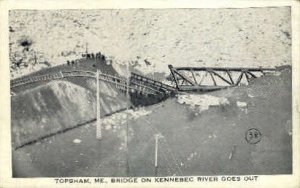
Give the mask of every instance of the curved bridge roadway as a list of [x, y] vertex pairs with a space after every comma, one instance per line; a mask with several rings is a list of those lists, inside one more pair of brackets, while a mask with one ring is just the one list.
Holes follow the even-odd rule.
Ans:
[[[155, 80], [146, 77], [135, 73], [132, 73], [130, 78], [129, 91], [133, 93], [134, 92], [139, 92], [146, 95], [169, 95], [177, 90], [174, 87], [167, 85]], [[75, 71], [62, 71], [55, 73], [41, 75], [11, 80], [11, 89], [21, 86], [30, 84], [38, 82], [48, 81], [67, 78], [70, 77], [81, 77], [92, 78], [96, 79], [96, 72], [81, 70], [77, 70]], [[99, 73], [99, 78], [100, 80], [116, 86], [119, 90], [126, 92], [128, 86], [126, 78], [110, 75], [109, 74]]]

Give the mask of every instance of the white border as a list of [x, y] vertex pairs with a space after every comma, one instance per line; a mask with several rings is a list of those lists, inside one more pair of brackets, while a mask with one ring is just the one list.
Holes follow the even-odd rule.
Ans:
[[[0, 1], [0, 38], [1, 44], [0, 49], [0, 70], [1, 74], [0, 83], [1, 90], [0, 97], [0, 152], [0, 187], [79, 187], [84, 187], [92, 185], [75, 184], [55, 184], [54, 178], [11, 178], [12, 171], [11, 166], [11, 158], [10, 113], [9, 63], [8, 50], [8, 10], [15, 9], [107, 9], [114, 8], [118, 9], [139, 8], [235, 8], [277, 6], [292, 6], [292, 46], [293, 90], [293, 175], [258, 176], [260, 181], [248, 183], [234, 182], [236, 183], [226, 182], [209, 183], [169, 184], [116, 184], [112, 186], [121, 187], [146, 187], [150, 186], [171, 187], [180, 187], [184, 186], [195, 187], [204, 186], [225, 188], [234, 186], [239, 187], [296, 187], [300, 187], [299, 160], [300, 159], [299, 150], [300, 137], [299, 126], [300, 123], [299, 118], [300, 109], [299, 105], [300, 87], [299, 83], [300, 79], [299, 68], [300, 57], [299, 54], [300, 50], [299, 45], [300, 26], [299, 24], [300, 16], [299, 12], [300, 8], [300, 1], [273, 1], [259, 0], [223, 1], [184, 0], [186, 1], [176, 0], [121, 0], [123, 1], [109, 0], [88, 1], [80, 0], [39, 0]], [[110, 186], [113, 184], [92, 184], [93, 187]]]

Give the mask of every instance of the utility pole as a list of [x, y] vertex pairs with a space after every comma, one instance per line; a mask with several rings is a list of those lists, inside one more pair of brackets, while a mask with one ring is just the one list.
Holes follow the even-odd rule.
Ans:
[[129, 91], [130, 83], [131, 74], [129, 66], [129, 64], [128, 62], [127, 69], [127, 83], [126, 81], [127, 86], [126, 89], [127, 87], [126, 92], [126, 96], [129, 101], [130, 99], [130, 95]]
[[[126, 127], [126, 134], [125, 138], [126, 150], [126, 174], [129, 175], [129, 157], [128, 140], [128, 134], [129, 136], [128, 131], [129, 133], [128, 126], [128, 122], [127, 120]], [[127, 71], [126, 88], [126, 97], [129, 101], [130, 103], [129, 85], [130, 87], [130, 77], [131, 75], [129, 67], [129, 62], [127, 65], [127, 69], [126, 73]], [[127, 107], [127, 111], [129, 109], [128, 105]]]
[[86, 43], [86, 54], [88, 54], [88, 43]]
[[103, 139], [102, 138], [102, 132], [101, 119], [100, 112], [101, 114], [100, 107], [100, 96], [99, 79], [99, 71], [97, 68], [96, 77], [96, 83], [97, 91], [96, 89], [97, 95], [96, 93], [97, 102], [96, 100], [97, 105], [96, 110], [96, 115], [97, 119], [96, 126], [96, 138], [99, 140]]
[[159, 136], [157, 133], [155, 136], [155, 176], [157, 176], [158, 170], [158, 142]]
[[34, 53], [34, 59], [36, 65], [37, 63], [37, 59], [36, 50]]

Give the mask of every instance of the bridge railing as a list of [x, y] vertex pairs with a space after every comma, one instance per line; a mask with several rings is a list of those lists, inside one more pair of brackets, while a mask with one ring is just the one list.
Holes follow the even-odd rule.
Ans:
[[[76, 70], [72, 71], [63, 71], [56, 73], [51, 74], [41, 75], [30, 77], [16, 79], [11, 81], [11, 88], [17, 87], [23, 85], [30, 84], [36, 82], [53, 80], [58, 79], [62, 79], [68, 77], [81, 77], [96, 78], [96, 73], [91, 71], [79, 70]], [[156, 87], [152, 87], [148, 84], [144, 84], [136, 82], [135, 80], [131, 80], [129, 85], [129, 89], [134, 92], [135, 91], [141, 92], [143, 93], [156, 95], [159, 94], [166, 94], [160, 90]], [[128, 87], [126, 78], [124, 78], [116, 76], [103, 73], [99, 73], [99, 79], [106, 82], [114, 85], [119, 89], [124, 91], [128, 90], [126, 88]]]
[[14, 80], [11, 81], [11, 88], [23, 85], [32, 83], [37, 82], [50, 80], [59, 79], [63, 77], [60, 74], [56, 73], [54, 74], [48, 74], [36, 76], [31, 77], [21, 78]]
[[173, 87], [156, 80], [152, 79], [136, 73], [132, 73], [131, 79], [134, 79], [142, 82], [146, 82], [149, 85], [156, 87], [156, 88], [165, 90], [170, 91], [174, 91], [177, 89]]
[[[101, 79], [101, 80], [117, 86], [120, 89], [124, 91], [128, 87], [126, 78], [116, 76], [103, 73], [99, 73], [99, 79]], [[155, 88], [150, 87], [146, 85], [141, 84], [134, 81], [131, 81], [129, 85], [129, 89], [134, 90], [138, 90], [138, 91], [150, 94], [154, 94], [161, 93], [161, 91]], [[81, 70], [78, 70], [74, 71], [66, 71], [62, 72], [65, 77], [71, 76], [88, 77], [96, 78], [95, 77], [95, 72]], [[66, 75], [67, 72], [67, 76]]]

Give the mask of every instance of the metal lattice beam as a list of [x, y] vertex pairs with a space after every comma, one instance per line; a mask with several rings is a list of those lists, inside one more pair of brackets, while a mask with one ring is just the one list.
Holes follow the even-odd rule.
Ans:
[[[264, 75], [266, 71], [274, 71], [277, 69], [269, 68], [232, 68], [224, 67], [226, 68], [212, 67], [174, 67], [171, 65], [169, 65], [169, 68], [173, 77], [173, 81], [175, 81], [176, 87], [179, 91], [212, 91], [225, 88], [230, 87], [236, 86], [242, 83], [244, 77], [248, 83], [254, 78], [258, 77], [253, 73], [261, 73]], [[206, 85], [202, 84], [204, 79], [209, 76], [211, 81], [211, 85]], [[205, 73], [199, 82], [196, 76], [196, 72], [200, 72]], [[217, 77], [222, 83], [227, 85], [226, 86], [222, 86], [217, 82]], [[184, 72], [188, 72], [192, 73], [190, 79]], [[233, 73], [238, 76], [237, 81], [233, 77]], [[219, 74], [224, 72], [224, 75]], [[182, 81], [181, 85], [179, 81]]]

